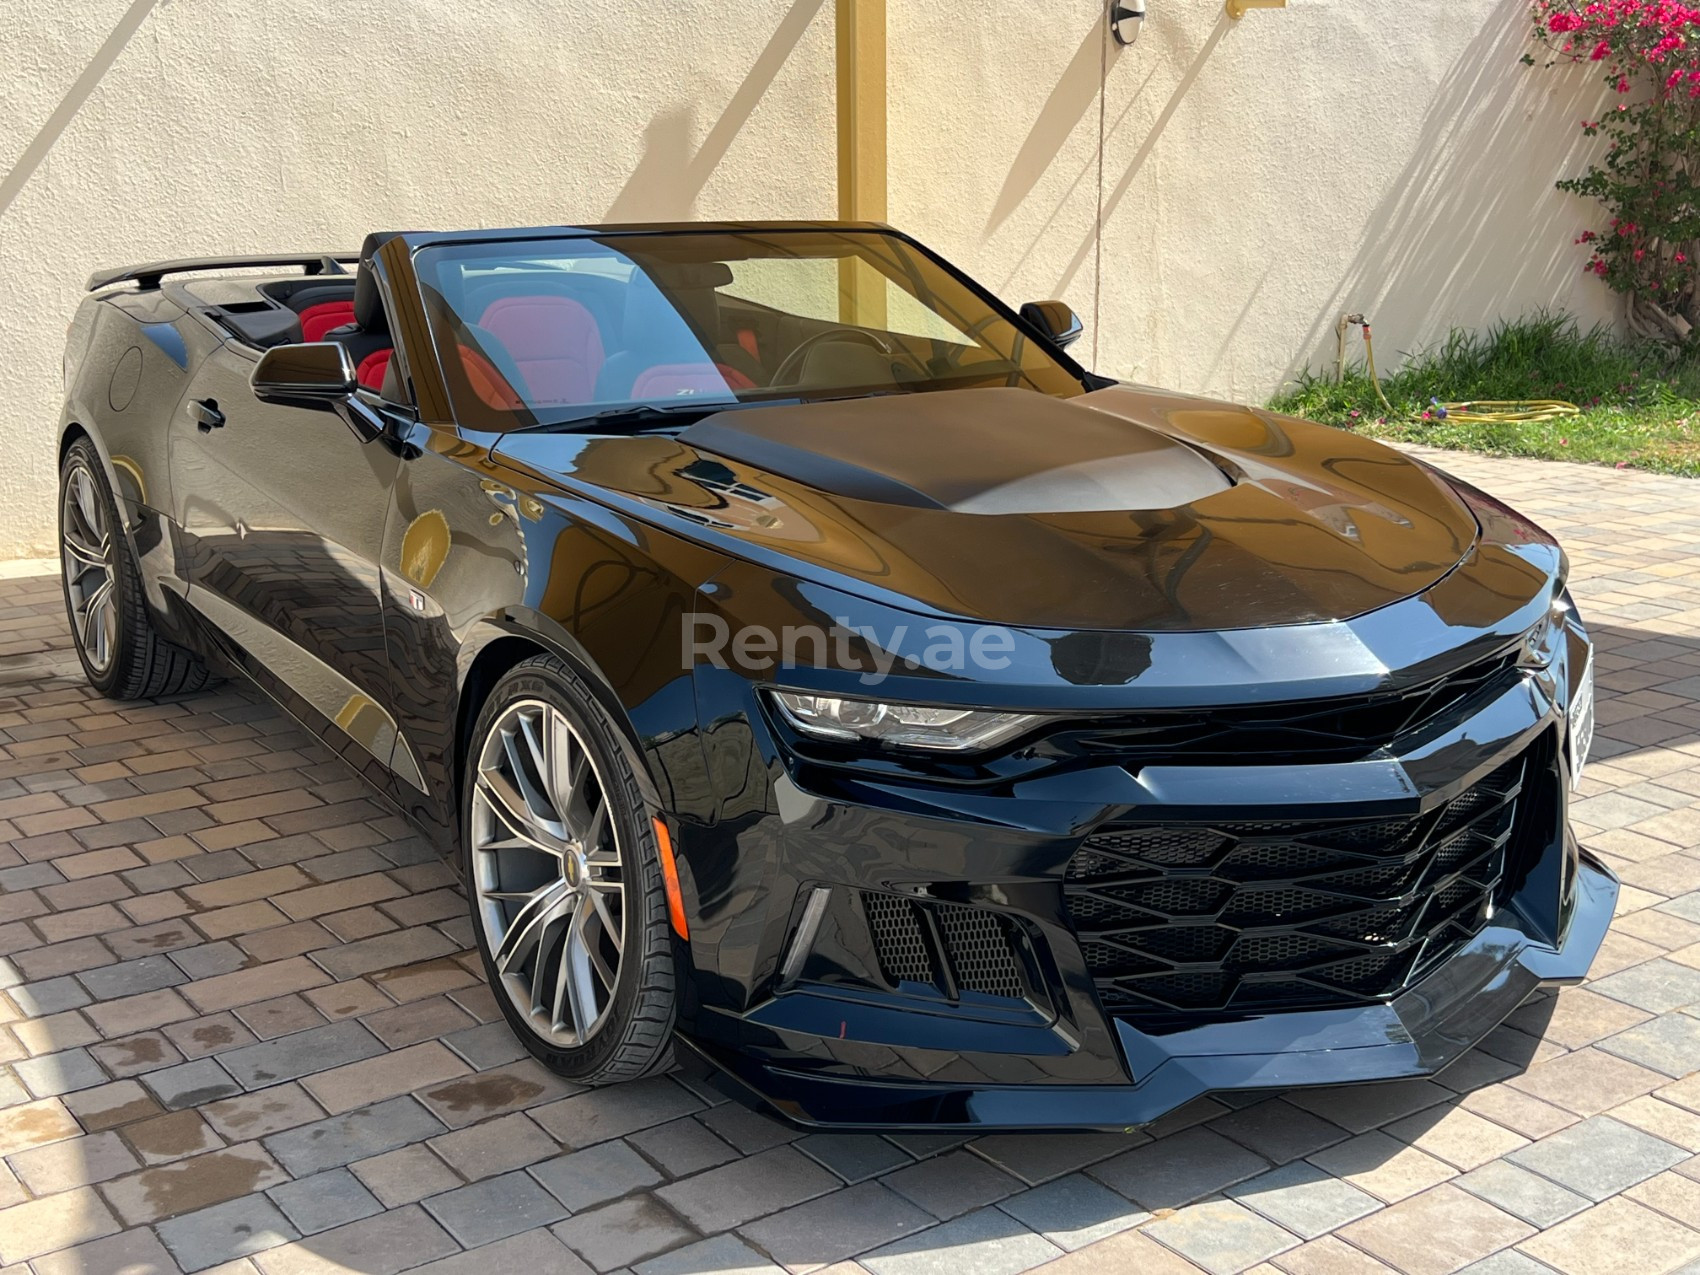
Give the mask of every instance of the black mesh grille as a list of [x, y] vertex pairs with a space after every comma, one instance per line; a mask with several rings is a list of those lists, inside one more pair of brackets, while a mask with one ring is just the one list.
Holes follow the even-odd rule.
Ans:
[[1216, 925], [1200, 926], [1177, 925], [1148, 933], [1141, 945], [1143, 949], [1159, 959], [1180, 963], [1212, 962], [1221, 958], [1233, 942], [1233, 936]]
[[999, 916], [981, 909], [940, 905], [936, 911], [947, 953], [961, 989], [1018, 1000], [1024, 994], [1019, 965], [1004, 925]]
[[[972, 907], [912, 899], [896, 895], [865, 892], [862, 897], [882, 973], [891, 984], [908, 981], [944, 987], [947, 972], [959, 990], [1012, 999], [1024, 999], [1027, 993], [1012, 923], [997, 913]], [[929, 917], [935, 924], [949, 971], [941, 970], [925, 934]]]
[[864, 892], [863, 899], [882, 973], [892, 985], [905, 981], [924, 983], [935, 983], [934, 965], [923, 936], [914, 903], [897, 896]]
[[1064, 887], [1068, 908], [1106, 1009], [1131, 1017], [1171, 1018], [1209, 1012], [1354, 1004], [1395, 995], [1481, 929], [1506, 878], [1520, 813], [1533, 805], [1525, 791], [1548, 771], [1538, 750], [1508, 763], [1442, 807], [1411, 818], [1303, 823], [1240, 822], [1156, 827], [1115, 826], [1090, 836], [1070, 862]]

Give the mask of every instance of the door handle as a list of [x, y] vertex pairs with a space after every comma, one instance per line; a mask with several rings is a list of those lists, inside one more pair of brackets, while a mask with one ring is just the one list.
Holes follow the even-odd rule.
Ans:
[[212, 429], [222, 428], [226, 422], [225, 416], [218, 408], [216, 400], [192, 400], [186, 407], [187, 414], [196, 422], [198, 430], [203, 433], [210, 433]]

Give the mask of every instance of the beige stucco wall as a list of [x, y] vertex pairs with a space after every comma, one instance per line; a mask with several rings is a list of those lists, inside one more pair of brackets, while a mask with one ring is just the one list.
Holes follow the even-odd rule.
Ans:
[[[660, 5], [618, 0], [396, 0], [384, 4], [326, 0], [0, 0], [0, 205], [14, 184], [7, 178], [92, 62], [112, 62], [0, 217], [0, 509], [0, 559], [50, 549], [64, 328], [91, 268], [170, 256], [355, 247], [370, 229], [736, 216], [831, 217], [835, 207], [833, 33], [830, 0], [672, 0]], [[110, 58], [126, 17], [142, 17], [133, 37]]]
[[[1227, 20], [1220, 0], [1147, 0], [1149, 18], [1135, 47], [1105, 51], [1100, 5], [1092, 0], [992, 0], [966, 7], [948, 0], [892, 0], [892, 220], [918, 228], [1012, 299], [1061, 295], [1086, 317], [1097, 311], [1097, 369], [1106, 374], [1261, 400], [1300, 368], [1334, 362], [1334, 325], [1342, 311], [1366, 311], [1375, 322], [1379, 359], [1442, 337], [1451, 325], [1475, 326], [1542, 306], [1569, 308], [1589, 322], [1616, 318], [1609, 291], [1583, 274], [1575, 234], [1598, 221], [1593, 205], [1553, 190], [1554, 179], [1577, 168], [1589, 145], [1575, 125], [1602, 100], [1587, 72], [1543, 72], [1519, 66], [1528, 28], [1526, 0], [1290, 0], [1289, 9]], [[1097, 88], [1104, 71], [1103, 129]], [[1098, 243], [1101, 171], [1103, 235]]]
[[[1340, 310], [1369, 310], [1385, 355], [1465, 325], [1547, 303], [1606, 318], [1612, 309], [1569, 243], [1592, 212], [1550, 185], [1580, 154], [1575, 124], [1595, 99], [1583, 80], [1521, 69], [1523, 0], [1292, 0], [1292, 9], [1227, 23], [1218, 0], [1148, 0], [1151, 17], [1134, 49], [1106, 49], [1098, 0], [890, 0], [890, 220], [931, 241], [1013, 301], [1061, 294], [1089, 318], [1102, 372], [1260, 399], [1296, 369], [1329, 356]], [[91, 267], [162, 256], [351, 246], [375, 228], [739, 216], [830, 216], [834, 209], [832, 0], [675, 0], [660, 7], [621, 0], [411, 0], [357, 6], [342, 0], [4, 0], [0, 19], [0, 395], [7, 446], [0, 461], [0, 558], [49, 549], [62, 330]]]

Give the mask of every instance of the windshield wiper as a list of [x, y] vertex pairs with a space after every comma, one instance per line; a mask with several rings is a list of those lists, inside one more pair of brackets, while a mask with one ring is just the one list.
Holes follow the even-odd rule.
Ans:
[[821, 395], [798, 400], [799, 402], [816, 403], [843, 402], [894, 396], [905, 396], [924, 391], [905, 388], [863, 390], [843, 394]]
[[723, 411], [782, 406], [795, 406], [813, 400], [792, 396], [783, 398], [738, 400], [716, 400], [682, 399], [676, 402], [633, 404], [605, 409], [589, 415], [527, 426], [509, 432], [593, 430], [597, 427], [619, 424], [678, 424], [682, 419], [694, 417], [698, 418]]
[[511, 432], [595, 430], [599, 426], [626, 424], [678, 423], [681, 418], [693, 416], [699, 417], [741, 406], [737, 401], [691, 401], [662, 404], [635, 404], [601, 410], [589, 415], [525, 426]]
[[743, 400], [705, 400], [688, 398], [666, 403], [638, 403], [604, 409], [588, 415], [534, 424], [507, 431], [513, 433], [555, 431], [559, 432], [594, 431], [599, 427], [618, 425], [678, 424], [685, 418], [699, 418], [723, 411], [844, 401], [911, 394], [921, 391], [899, 388], [865, 390], [839, 395], [795, 395], [778, 398], [762, 398]]

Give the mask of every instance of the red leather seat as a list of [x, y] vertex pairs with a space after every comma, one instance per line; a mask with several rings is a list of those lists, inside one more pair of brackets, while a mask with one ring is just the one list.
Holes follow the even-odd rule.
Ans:
[[324, 302], [310, 306], [302, 310], [299, 316], [303, 342], [320, 342], [332, 330], [355, 322], [355, 311], [352, 299], [344, 301]]
[[393, 348], [382, 348], [367, 354], [360, 362], [356, 370], [356, 379], [362, 387], [376, 391], [381, 391], [393, 353]]
[[521, 411], [524, 407], [524, 399], [518, 391], [484, 355], [464, 344], [458, 344], [458, 351], [469, 382], [473, 390], [486, 405], [502, 411]]
[[371, 264], [376, 253], [396, 232], [369, 234], [362, 246], [350, 310], [353, 322], [326, 331], [325, 338], [342, 344], [356, 363], [356, 380], [362, 387], [382, 393], [393, 350], [393, 343]]
[[523, 377], [531, 406], [571, 405], [594, 401], [596, 380], [605, 360], [601, 331], [591, 312], [581, 303], [567, 296], [545, 294], [498, 298], [487, 306], [477, 324], [498, 339]]

